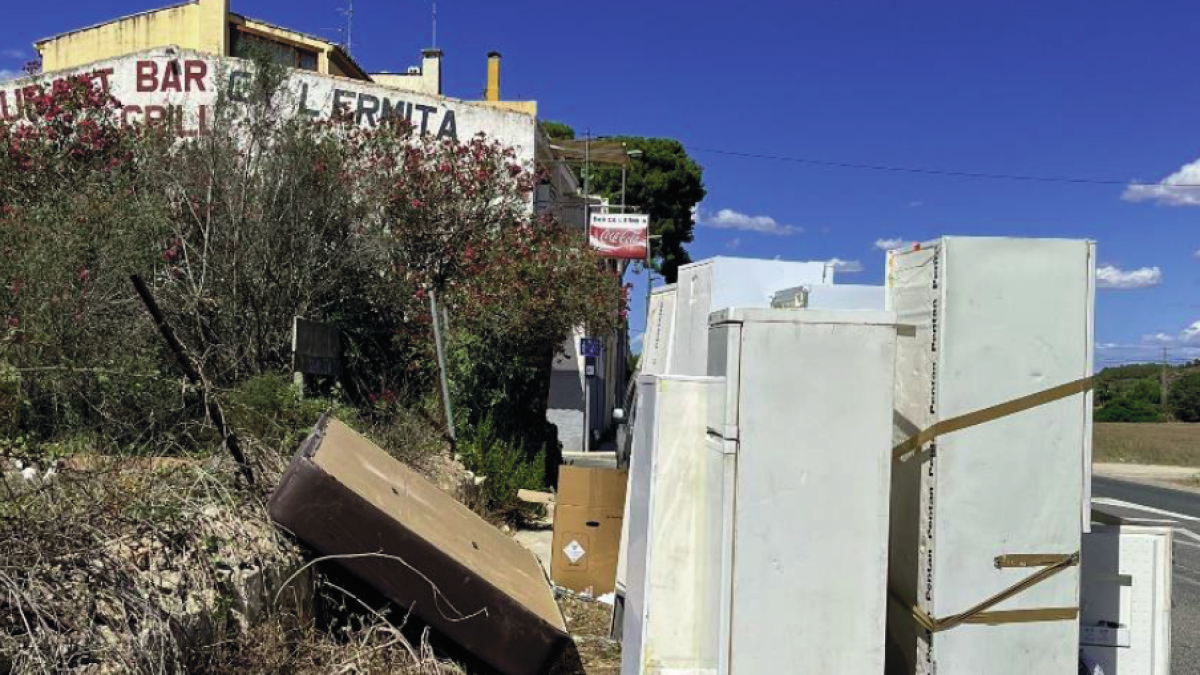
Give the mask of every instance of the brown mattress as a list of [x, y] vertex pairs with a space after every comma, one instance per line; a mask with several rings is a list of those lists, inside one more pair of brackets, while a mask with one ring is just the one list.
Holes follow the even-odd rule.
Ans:
[[504, 675], [534, 675], [547, 672], [569, 638], [545, 574], [531, 552], [338, 420], [323, 418], [291, 462], [269, 504], [272, 518], [322, 555], [383, 554], [337, 560], [340, 565]]

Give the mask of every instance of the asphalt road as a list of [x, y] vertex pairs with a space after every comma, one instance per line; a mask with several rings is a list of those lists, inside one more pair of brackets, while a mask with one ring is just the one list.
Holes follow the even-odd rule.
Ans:
[[1140, 517], [1171, 521], [1175, 529], [1172, 626], [1172, 675], [1200, 675], [1200, 494], [1145, 485], [1098, 477], [1093, 477], [1093, 498], [1106, 509], [1111, 509], [1123, 517]]

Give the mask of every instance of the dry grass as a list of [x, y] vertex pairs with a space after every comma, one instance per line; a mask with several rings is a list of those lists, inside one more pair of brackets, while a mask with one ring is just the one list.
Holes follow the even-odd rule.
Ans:
[[1200, 424], [1162, 423], [1157, 424], [1107, 423], [1096, 423], [1094, 431], [1094, 462], [1105, 462], [1200, 467]]
[[553, 671], [553, 675], [617, 675], [620, 671], [621, 656], [620, 645], [608, 636], [613, 607], [602, 603], [567, 595], [559, 598], [559, 604], [568, 629], [575, 641], [576, 653], [568, 654], [561, 664]]

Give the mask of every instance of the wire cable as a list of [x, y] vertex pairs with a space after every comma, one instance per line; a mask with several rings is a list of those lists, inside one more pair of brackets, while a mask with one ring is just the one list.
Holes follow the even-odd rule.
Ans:
[[945, 170], [920, 167], [857, 163], [725, 150], [690, 146], [689, 150], [706, 153], [751, 159], [760, 159], [825, 167], [940, 176], [979, 179], [1114, 186], [1181, 188], [1200, 188], [1200, 184], [1182, 184], [1146, 183], [1137, 181], [1059, 176], [1046, 176], [968, 171]]

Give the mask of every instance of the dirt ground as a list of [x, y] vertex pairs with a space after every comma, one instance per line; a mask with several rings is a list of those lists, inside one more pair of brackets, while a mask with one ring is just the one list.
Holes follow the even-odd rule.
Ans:
[[1181, 489], [1200, 493], [1200, 468], [1156, 465], [1113, 463], [1094, 463], [1093, 473], [1098, 476], [1176, 489]]
[[559, 604], [568, 628], [574, 639], [578, 651], [579, 661], [557, 669], [553, 675], [617, 675], [620, 671], [621, 652], [619, 643], [609, 637], [612, 607], [604, 603], [567, 596], [559, 598]]

